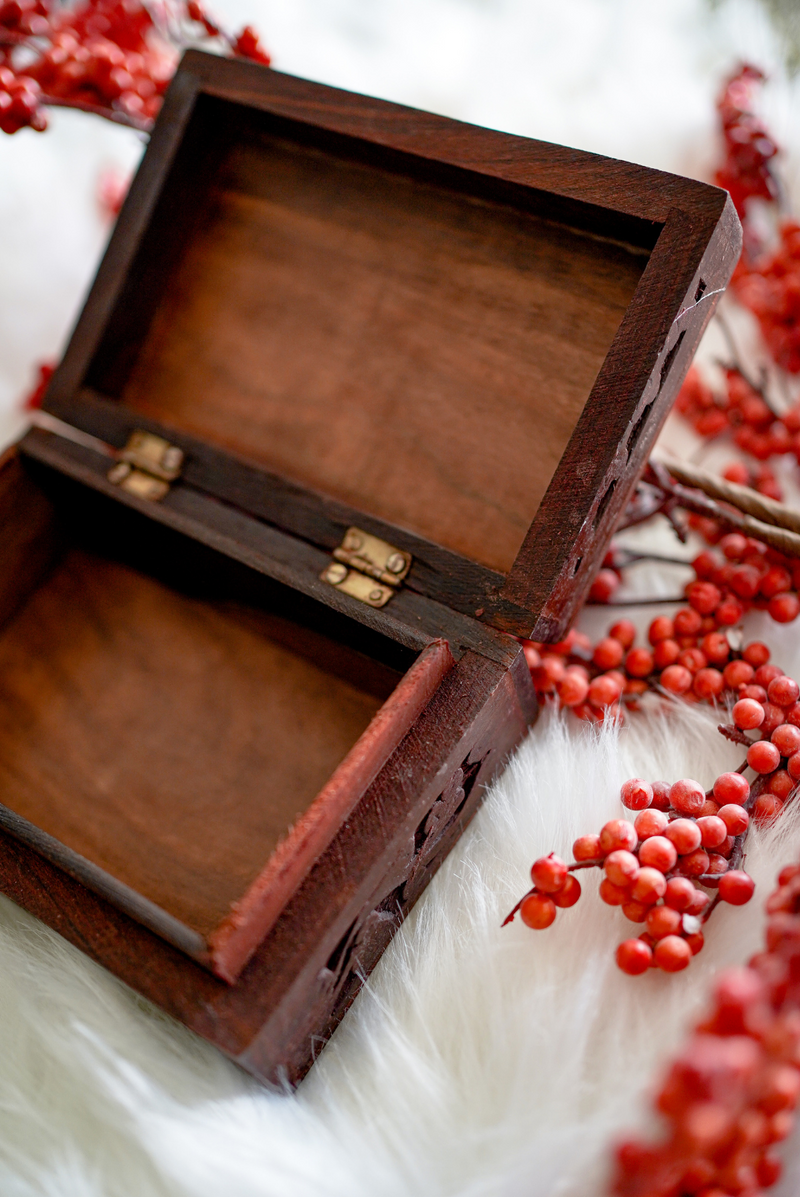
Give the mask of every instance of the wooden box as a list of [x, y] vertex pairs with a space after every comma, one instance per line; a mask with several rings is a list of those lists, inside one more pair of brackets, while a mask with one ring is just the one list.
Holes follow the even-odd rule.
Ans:
[[535, 714], [535, 699], [517, 638], [556, 639], [571, 621], [738, 254], [738, 223], [725, 193], [698, 183], [355, 96], [248, 64], [190, 52], [183, 60], [42, 413], [0, 472], [0, 889], [261, 1078], [297, 1080], [305, 1072]]

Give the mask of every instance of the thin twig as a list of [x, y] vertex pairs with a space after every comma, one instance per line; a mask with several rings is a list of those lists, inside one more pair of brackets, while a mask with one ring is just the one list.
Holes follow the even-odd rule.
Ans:
[[762, 494], [750, 487], [728, 481], [699, 467], [694, 467], [669, 459], [664, 463], [669, 471], [678, 481], [699, 489], [709, 496], [729, 503], [745, 513], [767, 524], [800, 533], [800, 512]]
[[755, 538], [777, 549], [787, 556], [800, 557], [800, 535], [787, 529], [767, 524], [737, 510], [720, 507], [716, 501], [708, 497], [700, 490], [690, 488], [672, 480], [665, 466], [652, 458], [649, 463], [649, 468], [659, 487], [681, 507], [741, 532], [745, 535]]

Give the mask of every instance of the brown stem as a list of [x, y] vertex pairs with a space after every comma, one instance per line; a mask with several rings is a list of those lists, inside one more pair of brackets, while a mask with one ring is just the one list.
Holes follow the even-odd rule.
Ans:
[[[738, 728], [734, 724], [728, 725], [718, 725], [717, 730], [728, 740], [746, 747], [751, 747], [753, 742]], [[747, 766], [747, 762], [736, 771], [742, 773]]]

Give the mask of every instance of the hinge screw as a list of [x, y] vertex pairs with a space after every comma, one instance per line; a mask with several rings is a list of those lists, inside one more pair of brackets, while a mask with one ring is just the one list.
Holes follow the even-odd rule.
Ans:
[[387, 570], [394, 574], [398, 574], [402, 572], [406, 565], [406, 559], [399, 553], [393, 553], [388, 559], [386, 563]]
[[333, 563], [328, 568], [325, 577], [328, 582], [335, 585], [341, 583], [346, 577], [348, 572], [347, 567], [339, 563]]

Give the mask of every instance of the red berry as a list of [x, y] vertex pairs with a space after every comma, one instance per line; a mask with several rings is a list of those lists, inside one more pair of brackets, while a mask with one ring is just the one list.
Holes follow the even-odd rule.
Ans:
[[598, 642], [594, 650], [592, 660], [596, 667], [604, 671], [614, 669], [621, 664], [625, 651], [623, 645], [613, 637], [606, 637]]
[[795, 781], [800, 780], [800, 751], [787, 758], [787, 770], [789, 774]]
[[685, 936], [685, 941], [688, 945], [693, 956], [699, 954], [704, 945], [704, 936], [702, 931], [697, 931]]
[[768, 786], [768, 791], [782, 801], [786, 800], [795, 788], [795, 781], [786, 770], [777, 770], [770, 779]]
[[677, 663], [687, 669], [693, 674], [706, 667], [707, 661], [704, 653], [697, 646], [683, 650], [679, 655]]
[[767, 689], [772, 681], [780, 677], [784, 676], [784, 671], [778, 666], [774, 664], [765, 664], [757, 668], [754, 679], [755, 683]]
[[639, 869], [634, 881], [631, 893], [634, 900], [645, 905], [655, 904], [666, 892], [667, 883], [663, 873], [653, 867], [644, 867]]
[[668, 815], [664, 812], [651, 807], [638, 814], [634, 822], [634, 827], [640, 840], [644, 840], [655, 835], [662, 835], [669, 822]]
[[720, 539], [719, 543], [719, 547], [727, 558], [732, 561], [739, 561], [744, 555], [747, 549], [747, 542], [745, 537], [739, 533], [733, 532], [727, 534]]
[[586, 835], [578, 838], [574, 843], [572, 849], [573, 857], [576, 862], [599, 859], [603, 854], [600, 844], [600, 840], [599, 836], [591, 835]]
[[599, 885], [599, 896], [606, 904], [614, 906], [622, 906], [630, 900], [630, 894], [628, 889], [616, 886], [605, 876]]
[[669, 935], [659, 941], [656, 945], [654, 952], [654, 959], [657, 966], [665, 972], [677, 972], [687, 967], [692, 957], [692, 950], [686, 940], [677, 935]]
[[711, 701], [721, 694], [724, 687], [723, 675], [719, 670], [712, 668], [701, 668], [694, 677], [693, 690], [699, 697], [707, 701]]
[[670, 807], [669, 795], [670, 785], [662, 781], [652, 781], [653, 795], [653, 800], [652, 807], [657, 810], [662, 811], [668, 811]]
[[742, 698], [734, 705], [732, 715], [735, 725], [743, 730], [750, 730], [759, 727], [763, 722], [765, 713], [762, 705], [749, 698]]
[[730, 646], [726, 635], [719, 632], [712, 632], [703, 637], [700, 646], [710, 664], [717, 666], [721, 668], [727, 663], [730, 655]]
[[664, 901], [667, 906], [679, 912], [686, 912], [691, 905], [696, 891], [695, 885], [685, 876], [671, 878], [667, 883]]
[[771, 741], [779, 750], [782, 757], [789, 757], [800, 750], [800, 728], [792, 724], [785, 723], [778, 726], [771, 734]]
[[734, 803], [744, 805], [750, 793], [750, 783], [739, 773], [729, 772], [720, 775], [714, 783], [713, 790], [714, 797], [721, 806]]
[[743, 659], [757, 669], [768, 662], [770, 657], [770, 649], [762, 642], [752, 642], [743, 649], [742, 654]]
[[745, 685], [752, 681], [755, 671], [753, 666], [742, 660], [736, 660], [729, 663], [723, 671], [723, 679], [726, 687], [733, 690], [737, 690], [740, 685]]
[[609, 602], [620, 583], [619, 576], [611, 569], [600, 569], [592, 584], [589, 593], [589, 597], [593, 602], [604, 604]]
[[722, 600], [716, 609], [714, 616], [715, 621], [719, 626], [732, 627], [739, 623], [744, 614], [744, 608], [741, 602], [735, 598], [732, 594], [728, 594]]
[[644, 678], [654, 671], [654, 661], [652, 653], [643, 648], [639, 648], [630, 650], [625, 659], [625, 667], [628, 674], [636, 678]]
[[601, 850], [604, 855], [619, 849], [627, 850], [631, 853], [636, 846], [639, 839], [632, 823], [622, 819], [616, 819], [606, 823], [601, 830], [599, 839]]
[[768, 701], [779, 707], [784, 708], [792, 706], [800, 699], [800, 687], [795, 680], [783, 675], [772, 679], [767, 688]]
[[707, 615], [712, 613], [720, 602], [722, 595], [720, 591], [713, 583], [706, 581], [697, 581], [687, 585], [686, 594], [690, 606], [702, 615]]
[[566, 863], [553, 853], [534, 862], [531, 869], [531, 877], [536, 888], [546, 894], [555, 893], [562, 889], [568, 877], [568, 871]]
[[727, 871], [729, 866], [728, 860], [721, 854], [713, 852], [709, 852], [709, 863], [706, 871], [708, 874], [715, 875], [721, 874]]
[[621, 643], [625, 649], [629, 649], [635, 641], [636, 635], [636, 627], [630, 620], [620, 620], [613, 625], [609, 630], [608, 635]]
[[782, 801], [768, 791], [759, 795], [752, 808], [752, 817], [758, 826], [765, 826], [774, 822], [779, 815], [783, 805]]
[[756, 772], [762, 774], [772, 773], [780, 765], [780, 753], [777, 747], [770, 741], [762, 741], [755, 742], [748, 750], [747, 755], [748, 764]]
[[653, 649], [653, 659], [655, 669], [659, 671], [663, 670], [674, 664], [677, 660], [680, 654], [681, 649], [677, 641], [673, 639], [665, 639], [657, 643]]
[[604, 860], [604, 870], [609, 880], [615, 885], [623, 888], [633, 883], [639, 871], [639, 862], [637, 858], [632, 852], [621, 849], [613, 850]]
[[728, 833], [727, 827], [723, 820], [717, 815], [698, 819], [697, 826], [701, 835], [702, 848], [711, 849], [721, 846], [726, 840]]
[[552, 900], [558, 908], [568, 908], [572, 906], [579, 900], [582, 890], [581, 886], [577, 878], [573, 874], [569, 874], [563, 887], [552, 896]]
[[640, 975], [649, 969], [653, 956], [651, 948], [640, 939], [630, 939], [621, 943], [617, 949], [616, 956], [617, 965], [622, 971], [631, 976]]
[[783, 709], [769, 702], [762, 703], [765, 713], [764, 720], [760, 726], [759, 730], [762, 739], [769, 739], [774, 731], [785, 721], [785, 713]]
[[604, 674], [595, 678], [589, 685], [588, 698], [591, 703], [599, 708], [609, 706], [618, 701], [621, 696], [623, 688], [617, 678], [609, 674]]
[[674, 638], [674, 625], [672, 620], [666, 616], [659, 616], [652, 621], [648, 630], [648, 637], [650, 644], [654, 646], [661, 641]]
[[700, 631], [702, 623], [702, 617], [696, 610], [690, 607], [679, 610], [673, 618], [674, 629], [676, 637], [687, 636], [696, 636]]
[[698, 814], [705, 802], [705, 790], [699, 783], [691, 779], [681, 779], [673, 784], [670, 789], [670, 800], [674, 809], [681, 814], [688, 815], [694, 815]]
[[707, 852], [700, 847], [695, 850], [679, 857], [678, 870], [682, 875], [692, 877], [698, 877], [707, 873], [709, 866], [709, 857]]
[[718, 817], [722, 820], [731, 836], [737, 836], [743, 833], [749, 824], [749, 816], [744, 807], [736, 804], [731, 804], [720, 807]]
[[[641, 779], [635, 778], [627, 781], [621, 786], [621, 801], [624, 806], [632, 810], [640, 811], [650, 806], [653, 799], [653, 789], [647, 782]], [[798, 746], [800, 746], [800, 730], [798, 730]]]
[[710, 901], [709, 895], [703, 890], [695, 888], [690, 904], [686, 909], [685, 913], [696, 916], [698, 916], [703, 912]]
[[719, 889], [720, 898], [727, 903], [734, 905], [742, 905], [747, 903], [753, 895], [755, 885], [750, 876], [741, 870], [731, 870], [720, 878]]
[[581, 674], [572, 668], [568, 668], [562, 680], [556, 684], [556, 691], [562, 705], [566, 707], [573, 707], [585, 701], [589, 688], [589, 683]]
[[659, 679], [662, 686], [673, 694], [684, 694], [691, 689], [693, 681], [692, 673], [682, 665], [672, 664], [663, 670]]
[[778, 594], [771, 598], [768, 605], [768, 612], [774, 621], [780, 623], [788, 623], [794, 621], [800, 613], [800, 598], [795, 592], [787, 592], [782, 594]]
[[642, 923], [645, 921], [649, 906], [632, 898], [621, 905], [621, 910], [624, 916], [631, 921], [638, 923]]
[[697, 823], [692, 820], [684, 818], [678, 818], [669, 824], [664, 834], [674, 845], [679, 855], [684, 855], [694, 851], [701, 845], [701, 831]]
[[535, 893], [525, 898], [520, 907], [520, 916], [525, 925], [533, 929], [544, 929], [552, 924], [556, 916], [556, 906], [551, 898], [543, 894]]
[[657, 835], [648, 838], [641, 845], [639, 851], [639, 862], [642, 867], [646, 866], [655, 868], [666, 874], [674, 867], [677, 860], [677, 851], [669, 839], [661, 835]]
[[681, 930], [682, 920], [680, 913], [668, 906], [653, 906], [648, 913], [646, 921], [648, 933], [656, 940], [661, 939], [668, 935], [675, 934]]

